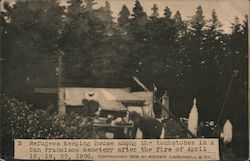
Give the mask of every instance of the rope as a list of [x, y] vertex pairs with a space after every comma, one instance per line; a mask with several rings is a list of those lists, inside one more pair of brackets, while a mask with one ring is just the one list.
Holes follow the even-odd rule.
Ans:
[[[180, 121], [174, 114], [167, 109], [166, 108], [160, 101], [160, 100], [155, 97], [154, 96], [154, 101], [155, 101], [160, 105], [162, 109], [168, 113], [170, 117], [174, 119], [184, 130], [186, 132], [193, 138], [197, 138], [196, 137], [190, 130], [189, 131], [185, 124]], [[140, 85], [145, 91], [149, 91], [149, 89], [141, 82], [137, 78], [133, 76], [132, 78], [139, 84], [137, 85]]]
[[[238, 73], [238, 70], [233, 70], [233, 72], [229, 83], [228, 88], [226, 93], [225, 98], [223, 102], [223, 104], [218, 117], [217, 124], [216, 124], [218, 127], [223, 113], [224, 111], [225, 105], [230, 92], [231, 87], [234, 77], [236, 77]], [[220, 129], [217, 129], [217, 133], [218, 131]]]

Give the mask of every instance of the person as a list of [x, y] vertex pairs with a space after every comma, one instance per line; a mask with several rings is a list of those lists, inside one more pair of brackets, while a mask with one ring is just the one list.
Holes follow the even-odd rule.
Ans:
[[86, 117], [94, 117], [96, 116], [96, 112], [97, 112], [100, 106], [99, 102], [98, 102], [94, 100], [90, 100], [84, 99], [82, 100], [83, 106], [83, 116]]
[[133, 140], [136, 136], [136, 133], [138, 128], [142, 131], [143, 139], [160, 139], [161, 134], [162, 130], [162, 123], [158, 120], [154, 118], [150, 117], [144, 117], [142, 116], [138, 113], [134, 111], [133, 110], [130, 114], [130, 121], [131, 119], [134, 123], [134, 125], [131, 130], [131, 134], [130, 136]]

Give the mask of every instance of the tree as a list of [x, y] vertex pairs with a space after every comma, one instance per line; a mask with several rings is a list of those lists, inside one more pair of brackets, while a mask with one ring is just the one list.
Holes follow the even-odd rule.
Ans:
[[246, 34], [248, 31], [248, 15], [245, 15], [245, 19], [244, 19], [242, 27], [243, 27], [243, 34]]
[[183, 22], [180, 11], [177, 11], [175, 15], [173, 17], [175, 23], [174, 24], [174, 25], [178, 31], [179, 35], [180, 36], [182, 37], [185, 33], [186, 35], [187, 29], [187, 24], [185, 22], [184, 20]]
[[[185, 85], [181, 86], [181, 91], [185, 91], [186, 94], [183, 95], [187, 96], [188, 95], [187, 99], [191, 99], [196, 98], [199, 100], [203, 100], [205, 98], [201, 98], [205, 95], [203, 93], [204, 83], [203, 79], [205, 58], [204, 53], [204, 40], [205, 42], [204, 36], [205, 18], [201, 6], [198, 6], [195, 15], [191, 17], [191, 18], [188, 22], [188, 27], [185, 22], [181, 21], [180, 13], [177, 12], [175, 16], [174, 15], [175, 22], [181, 22], [175, 24], [181, 28], [183, 32], [180, 32], [179, 37], [180, 45], [178, 54], [180, 67], [182, 67], [179, 73], [181, 79]], [[184, 101], [185, 102], [188, 100]], [[184, 105], [179, 105], [182, 106]]]
[[222, 25], [219, 21], [218, 17], [215, 10], [213, 8], [212, 13], [212, 18], [210, 19], [210, 23], [212, 23], [208, 26], [209, 30], [214, 31], [223, 31], [221, 29]]
[[72, 0], [65, 15], [65, 26], [60, 37], [59, 48], [65, 53], [63, 57], [63, 71], [62, 73], [63, 77], [62, 84], [66, 85], [73, 84], [80, 81], [83, 77], [91, 77], [90, 72], [90, 63], [92, 59], [91, 55], [87, 53], [93, 46], [92, 36], [101, 35], [95, 33], [95, 26], [91, 27], [92, 23], [89, 15], [93, 11], [89, 11], [86, 7], [82, 6], [82, 2], [80, 0], [76, 1]]
[[204, 48], [204, 40], [205, 42], [204, 35], [204, 31], [206, 23], [205, 18], [204, 14], [203, 16], [203, 11], [201, 6], [198, 6], [196, 12], [194, 16], [192, 16], [190, 21], [189, 22], [191, 27], [187, 35], [186, 48], [187, 46], [187, 53], [189, 53], [189, 56], [188, 56], [190, 59], [192, 71], [197, 74], [199, 74], [195, 72], [201, 72], [198, 70], [203, 69], [204, 69], [204, 56], [203, 52]]
[[232, 34], [239, 34], [241, 29], [241, 25], [239, 21], [240, 21], [239, 18], [240, 17], [235, 17], [234, 19], [234, 23], [230, 24], [233, 26], [231, 26], [232, 32]]
[[147, 14], [144, 12], [143, 8], [140, 3], [139, 0], [136, 0], [135, 3], [133, 10], [132, 19], [131, 17], [130, 23], [128, 27], [128, 34], [132, 36], [132, 40], [131, 40], [133, 44], [131, 47], [130, 57], [129, 59], [131, 60], [130, 69], [130, 73], [131, 75], [135, 75], [138, 74], [139, 68], [139, 64], [143, 55], [147, 49], [145, 47], [147, 40], [146, 31], [145, 27], [148, 20], [147, 18]]
[[[228, 84], [225, 84], [225, 72], [223, 68], [226, 52], [225, 48], [226, 42], [226, 36], [221, 29], [222, 25], [214, 9], [210, 18], [203, 31], [202, 44], [200, 45], [202, 54], [200, 57], [201, 60], [200, 65], [200, 71], [201, 75], [199, 79], [201, 83], [200, 88], [202, 90], [200, 93], [207, 96], [213, 99], [206, 99], [202, 100], [203, 105], [211, 106], [215, 107], [214, 112], [219, 113], [219, 110], [225, 95], [223, 89], [227, 88]], [[202, 85], [202, 84], [206, 83], [206, 86]], [[216, 95], [219, 97], [214, 97]]]
[[95, 2], [95, 0], [84, 0], [85, 4], [86, 11], [87, 10], [92, 10], [94, 5], [98, 3]]
[[143, 8], [140, 3], [139, 0], [136, 0], [135, 3], [135, 8], [134, 6], [133, 11], [134, 13], [130, 16], [134, 17], [132, 18], [132, 22], [136, 23], [136, 25], [141, 26], [145, 24], [147, 20], [147, 16], [146, 12], [143, 11]]
[[207, 51], [203, 54], [207, 57], [205, 59], [207, 60], [205, 65], [207, 65], [210, 67], [218, 68], [215, 70], [213, 70], [213, 73], [220, 74], [218, 73], [222, 74], [223, 71], [222, 70], [221, 65], [223, 57], [224, 53], [225, 55], [225, 50], [223, 50], [223, 49], [225, 45], [225, 37], [222, 32], [223, 30], [221, 29], [222, 25], [218, 18], [217, 14], [216, 14], [215, 10], [212, 10], [211, 18], [208, 23], [204, 32], [204, 38], [202, 39], [205, 39], [204, 43], [205, 45], [204, 50], [206, 50]]
[[126, 5], [123, 5], [122, 10], [119, 12], [118, 23], [119, 26], [124, 26], [125, 25], [129, 22], [129, 18], [130, 14], [129, 10]]
[[84, 11], [82, 6], [81, 8], [82, 2], [81, 0], [74, 0], [76, 1], [69, 0], [71, 1], [66, 1], [69, 3], [68, 10], [71, 11], [67, 13], [71, 15], [71, 17], [77, 18], [77, 16], [80, 16], [78, 15], [84, 12]]
[[[226, 43], [227, 43], [227, 54], [225, 58], [224, 57], [225, 63], [225, 74], [229, 77], [234, 76], [231, 86], [230, 94], [227, 101], [226, 105], [227, 107], [222, 116], [223, 122], [227, 118], [231, 118], [232, 122], [234, 125], [236, 131], [234, 144], [239, 146], [235, 149], [235, 153], [239, 154], [242, 156], [247, 156], [248, 154], [244, 147], [248, 146], [246, 142], [242, 141], [248, 138], [247, 125], [247, 117], [248, 103], [247, 105], [248, 95], [247, 85], [248, 79], [248, 33], [247, 29], [248, 20], [246, 15], [242, 25], [239, 21], [239, 17], [235, 17], [235, 19], [231, 26], [232, 30], [230, 34], [228, 35]], [[241, 118], [236, 116], [240, 114]]]
[[193, 34], [197, 36], [197, 37], [202, 36], [202, 31], [204, 28], [206, 23], [205, 18], [205, 16], [203, 14], [203, 10], [201, 6], [198, 6], [196, 12], [197, 13], [193, 16], [192, 17], [190, 21], [191, 32], [193, 32]]
[[157, 18], [159, 15], [158, 8], [156, 4], [154, 4], [152, 8], [151, 7], [152, 13], [150, 17], [152, 19]]
[[105, 7], [102, 7], [96, 10], [93, 10], [93, 14], [101, 20], [103, 24], [105, 24], [107, 26], [112, 24], [113, 23], [113, 19], [112, 14], [113, 13], [110, 8], [110, 4], [107, 0], [105, 3]]
[[[52, 58], [57, 49], [58, 38], [61, 27], [61, 17], [65, 8], [59, 6], [56, 0], [49, 2], [45, 1], [17, 2], [12, 9], [10, 7], [8, 13], [11, 20], [6, 26], [6, 38], [2, 45], [6, 47], [3, 48], [3, 57], [8, 60], [4, 65], [3, 70], [3, 82], [4, 86], [3, 91], [13, 96], [35, 102], [39, 104], [39, 98], [34, 97], [34, 87], [56, 87], [56, 82], [55, 65]], [[47, 76], [43, 76], [45, 72]]]
[[[164, 15], [166, 19], [170, 19], [172, 15], [172, 12], [168, 6], [166, 6], [166, 8], [164, 10]], [[179, 15], [179, 12], [178, 13]]]
[[[7, 28], [8, 24], [8, 19], [10, 19], [9, 15], [10, 17], [11, 8], [9, 11], [8, 8], [9, 8], [8, 4], [5, 4], [5, 8], [7, 8], [7, 10], [3, 8], [1, 9], [0, 10], [0, 43], [1, 41], [0, 46], [0, 56], [2, 60], [3, 58], [2, 51], [6, 49], [3, 48], [6, 48], [6, 44], [3, 42], [5, 42], [9, 39], [6, 38], [8, 38], [7, 34], [8, 34]], [[0, 6], [2, 7], [4, 6]], [[0, 4], [1, 5], [3, 4]], [[6, 11], [3, 11], [4, 10]]]
[[[64, 81], [65, 85], [76, 86], [110, 86], [112, 87], [123, 84], [124, 81], [122, 76], [126, 67], [124, 64], [127, 62], [130, 47], [128, 42], [128, 35], [123, 34], [125, 29], [119, 28], [113, 21], [112, 13], [110, 9], [110, 5], [107, 1], [104, 6], [97, 9], [93, 9], [90, 11], [82, 5], [69, 6], [68, 12], [66, 16], [66, 24], [61, 38], [61, 42], [60, 46], [65, 53], [64, 60]], [[71, 15], [76, 11], [79, 11], [78, 16], [75, 17]]]

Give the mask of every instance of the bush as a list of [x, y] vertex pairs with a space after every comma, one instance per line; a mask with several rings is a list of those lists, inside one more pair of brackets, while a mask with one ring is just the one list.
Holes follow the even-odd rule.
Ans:
[[9, 97], [5, 95], [0, 95], [0, 107], [2, 107], [1, 120], [2, 127], [1, 130], [2, 149], [6, 150], [2, 152], [7, 156], [12, 155], [13, 143], [14, 139], [56, 139], [63, 138], [65, 139], [70, 138], [74, 138], [85, 139], [89, 138], [91, 139], [98, 138], [97, 134], [87, 119], [75, 113], [61, 116], [56, 113], [51, 113], [50, 107], [46, 110], [33, 108], [33, 105], [28, 104], [25, 102], [18, 101], [17, 99]]

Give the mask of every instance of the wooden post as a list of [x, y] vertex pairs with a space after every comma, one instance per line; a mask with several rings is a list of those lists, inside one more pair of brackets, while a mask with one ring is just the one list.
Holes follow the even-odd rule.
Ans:
[[67, 114], [66, 113], [66, 106], [64, 102], [65, 100], [65, 88], [59, 88], [58, 95], [58, 114], [63, 115]]
[[[185, 124], [180, 121], [174, 114], [163, 106], [160, 100], [158, 100], [155, 96], [154, 99], [162, 108], [162, 109], [168, 113], [170, 117], [174, 119], [185, 131], [186, 132], [193, 138], [197, 138], [196, 137], [191, 131], [189, 131]], [[148, 88], [143, 85], [136, 77], [132, 77], [138, 84], [139, 85], [146, 91], [149, 91]]]
[[162, 110], [162, 117], [164, 118], [168, 118], [169, 116], [168, 112], [166, 111], [169, 111], [169, 98], [167, 94], [167, 91], [165, 91], [165, 94], [161, 97], [162, 103], [162, 104], [165, 108], [167, 110]]
[[58, 114], [64, 114], [62, 115], [66, 114], [66, 107], [64, 102], [65, 96], [64, 97], [65, 93], [64, 88], [61, 87], [62, 79], [63, 64], [61, 52], [58, 59]]
[[58, 74], [57, 72], [58, 77], [58, 81], [57, 79], [58, 83], [57, 81], [58, 85], [58, 90], [61, 86], [62, 72], [62, 56], [60, 55], [58, 59], [58, 69], [57, 70]]

